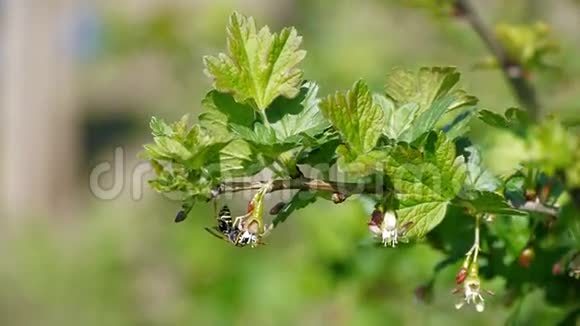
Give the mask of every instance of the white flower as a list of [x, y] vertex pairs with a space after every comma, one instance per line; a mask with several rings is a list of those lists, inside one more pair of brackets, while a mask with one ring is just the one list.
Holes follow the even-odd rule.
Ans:
[[396, 215], [394, 211], [387, 211], [384, 215], [378, 210], [374, 210], [371, 221], [369, 223], [369, 229], [375, 236], [380, 237], [382, 242], [384, 246], [390, 246], [395, 247], [398, 242], [399, 229], [398, 228]]
[[392, 211], [388, 211], [385, 215], [383, 220], [382, 227], [382, 241], [385, 246], [389, 245], [395, 247], [398, 242], [398, 236], [397, 219], [395, 213]]
[[456, 304], [454, 308], [459, 309], [464, 306], [462, 305], [469, 304], [474, 304], [477, 311], [480, 312], [484, 311], [485, 306], [484, 302], [485, 300], [481, 294], [481, 290], [479, 278], [468, 277], [465, 281], [463, 287], [463, 299]]

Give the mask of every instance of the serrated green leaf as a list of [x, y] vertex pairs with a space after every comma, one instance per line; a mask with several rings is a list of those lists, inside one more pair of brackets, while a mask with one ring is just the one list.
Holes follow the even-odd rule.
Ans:
[[263, 157], [267, 157], [270, 160], [275, 160], [283, 153], [301, 145], [294, 139], [289, 139], [289, 142], [278, 142], [275, 131], [259, 122], [257, 122], [252, 129], [244, 126], [232, 124], [230, 128], [233, 134], [237, 137], [247, 142], [252, 147], [254, 151], [260, 153]]
[[179, 142], [171, 138], [167, 137], [154, 137], [154, 140], [157, 146], [157, 150], [162, 153], [162, 157], [169, 159], [177, 159], [181, 161], [187, 161], [193, 156], [191, 152], [184, 146]]
[[321, 141], [315, 146], [310, 146], [309, 150], [302, 153], [297, 162], [299, 164], [306, 164], [323, 172], [328, 172], [329, 170], [336, 161], [337, 157], [336, 152], [337, 148], [340, 144], [340, 139], [336, 136], [319, 136], [317, 139]]
[[420, 151], [402, 143], [393, 148], [385, 162], [384, 168], [391, 180], [396, 191], [399, 204], [398, 212], [401, 225], [411, 221], [408, 231], [408, 237], [422, 237], [439, 223], [443, 219], [447, 205], [459, 192], [464, 181], [465, 175], [465, 165], [462, 156], [456, 157], [455, 146], [453, 142], [447, 139], [443, 133], [430, 135], [424, 151]]
[[278, 142], [286, 142], [290, 141], [295, 137], [303, 133], [314, 137], [328, 127], [329, 123], [325, 120], [320, 111], [318, 106], [320, 101], [317, 97], [318, 93], [318, 85], [312, 82], [307, 82], [300, 89], [300, 93], [294, 99], [279, 98], [274, 101], [267, 112], [267, 116], [271, 127], [275, 132]]
[[206, 96], [202, 102], [202, 105], [208, 110], [199, 115], [199, 119], [200, 125], [211, 132], [215, 135], [219, 135], [224, 137], [228, 137], [230, 133], [228, 126], [233, 124], [250, 127], [254, 121], [254, 113], [250, 105], [237, 103], [231, 95], [212, 90]]
[[456, 100], [452, 95], [435, 100], [431, 105], [430, 108], [419, 115], [411, 121], [413, 127], [408, 129], [403, 133], [401, 134], [398, 140], [409, 142], [411, 142], [416, 139], [421, 135], [433, 129], [437, 123], [449, 109]]
[[150, 128], [152, 131], [153, 136], [160, 137], [170, 137], [173, 133], [173, 131], [169, 125], [162, 119], [161, 119], [154, 116], [151, 119], [150, 124]]
[[485, 168], [481, 159], [481, 154], [480, 149], [474, 146], [471, 146], [464, 149], [469, 153], [469, 156], [466, 163], [466, 170], [465, 189], [468, 190], [490, 191], [492, 192], [498, 189], [501, 185], [501, 181]]
[[222, 178], [249, 176], [254, 175], [264, 169], [265, 165], [262, 159], [252, 149], [245, 141], [238, 139], [233, 141], [223, 148], [219, 153], [219, 159], [218, 161], [207, 166], [208, 171], [212, 176]]
[[385, 93], [399, 106], [408, 103], [415, 103], [419, 105], [421, 113], [427, 110], [434, 100], [448, 93], [455, 85], [459, 81], [460, 75], [454, 67], [423, 67], [416, 73], [398, 68], [396, 68], [388, 75], [385, 87]]
[[384, 122], [384, 113], [380, 106], [374, 103], [367, 85], [362, 81], [357, 81], [354, 85], [352, 89], [345, 94], [337, 92], [334, 96], [329, 96], [321, 102], [320, 107], [323, 114], [339, 132], [352, 154], [357, 155], [370, 152], [376, 145], [379, 138], [382, 133]]
[[341, 173], [344, 173], [347, 178], [359, 179], [375, 173], [383, 173], [385, 161], [387, 160], [390, 150], [390, 148], [385, 148], [354, 156], [341, 144], [336, 151], [338, 155], [337, 165]]
[[385, 121], [384, 134], [391, 139], [399, 140], [403, 133], [411, 128], [416, 117], [417, 113], [420, 108], [418, 104], [413, 102], [404, 104], [398, 108], [394, 105], [393, 101], [385, 97], [386, 96], [376, 94], [374, 97], [375, 102], [379, 104], [385, 113]]
[[305, 51], [299, 49], [302, 39], [293, 28], [285, 28], [278, 34], [272, 34], [267, 26], [257, 31], [253, 17], [248, 18], [238, 13], [234, 13], [230, 18], [227, 30], [228, 37], [227, 41], [228, 53], [216, 57], [208, 56], [204, 57], [206, 72], [214, 81], [214, 87], [221, 92], [232, 93], [237, 102], [251, 102], [256, 105], [257, 109], [263, 111], [279, 96], [291, 98], [297, 95], [302, 77], [302, 71], [296, 67], [306, 55]]
[[442, 202], [435, 201], [431, 202], [427, 202], [401, 208], [396, 211], [399, 219], [399, 225], [404, 225], [408, 222], [414, 222], [408, 228], [405, 236], [409, 238], [422, 238], [431, 230], [441, 223], [445, 217], [447, 209], [447, 202]]
[[[390, 102], [384, 99], [379, 101], [386, 113], [385, 136], [399, 141], [412, 142], [421, 135], [434, 129], [443, 127], [448, 124], [467, 111], [477, 103], [477, 98], [467, 95], [464, 91], [454, 88], [459, 80], [459, 74], [454, 67], [423, 67], [416, 73], [396, 68], [388, 77], [385, 86], [385, 92]], [[453, 136], [457, 137], [458, 129]]]

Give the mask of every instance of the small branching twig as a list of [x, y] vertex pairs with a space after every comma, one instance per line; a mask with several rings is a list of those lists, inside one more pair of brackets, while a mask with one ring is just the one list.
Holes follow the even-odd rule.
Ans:
[[524, 69], [521, 64], [510, 59], [506, 50], [501, 44], [493, 32], [486, 26], [469, 0], [455, 0], [455, 7], [460, 15], [464, 17], [485, 44], [496, 59], [512, 89], [521, 105], [525, 107], [528, 111], [530, 116], [533, 120], [537, 120], [539, 113], [539, 105], [535, 89], [526, 78]]

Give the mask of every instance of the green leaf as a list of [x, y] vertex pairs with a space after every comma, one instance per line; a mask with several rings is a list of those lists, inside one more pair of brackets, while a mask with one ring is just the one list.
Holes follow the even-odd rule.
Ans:
[[246, 141], [258, 152], [272, 159], [276, 159], [281, 154], [300, 145], [290, 139], [290, 142], [279, 142], [277, 138], [274, 130], [259, 122], [254, 124], [253, 129], [238, 125], [230, 125], [232, 132], [238, 137]]
[[352, 156], [348, 149], [341, 145], [337, 148], [338, 159], [337, 162], [339, 170], [343, 173], [345, 178], [359, 179], [376, 173], [383, 173], [384, 169], [384, 163], [387, 159], [391, 148], [384, 148], [355, 156]]
[[206, 96], [202, 102], [202, 105], [208, 110], [199, 115], [199, 119], [200, 125], [214, 134], [226, 137], [230, 134], [228, 126], [234, 124], [250, 127], [254, 121], [254, 113], [249, 105], [237, 103], [231, 95], [212, 90]]
[[208, 56], [204, 57], [206, 72], [214, 81], [214, 87], [221, 92], [232, 93], [237, 102], [250, 102], [256, 105], [258, 110], [263, 111], [279, 96], [291, 98], [297, 95], [302, 77], [302, 71], [296, 67], [306, 55], [305, 51], [299, 49], [302, 39], [293, 28], [285, 28], [278, 34], [272, 34], [267, 26], [257, 31], [253, 17], [248, 18], [238, 13], [234, 13], [230, 18], [227, 30], [228, 37], [227, 41], [228, 53], [216, 57]]
[[152, 119], [153, 134], [159, 135], [154, 137], [155, 144], [148, 144], [144, 146], [145, 150], [145, 157], [151, 159], [158, 161], [164, 161], [181, 164], [193, 170], [198, 170], [217, 159], [219, 151], [230, 142], [230, 138], [221, 134], [211, 135], [208, 131], [199, 125], [189, 126], [187, 116], [184, 116], [182, 119], [170, 126], [157, 119]]
[[497, 190], [502, 182], [483, 166], [480, 149], [474, 146], [471, 146], [464, 149], [469, 155], [466, 164], [466, 171], [465, 188], [466, 190], [493, 191]]
[[472, 210], [474, 214], [477, 213], [483, 213], [499, 215], [522, 216], [527, 216], [527, 213], [511, 207], [502, 196], [496, 193], [487, 191], [474, 191], [465, 195], [470, 198], [466, 200], [461, 199], [464, 203], [462, 205]]
[[384, 122], [384, 114], [383, 110], [379, 105], [374, 103], [368, 87], [364, 82], [359, 80], [354, 84], [353, 88], [344, 94], [338, 92], [333, 96], [329, 96], [321, 102], [320, 107], [323, 114], [338, 131], [347, 145], [349, 150], [354, 156], [370, 152], [376, 145], [379, 138], [382, 133]]
[[478, 110], [474, 107], [475, 108], [465, 110], [461, 113], [455, 116], [453, 119], [443, 126], [442, 130], [444, 131], [447, 137], [451, 139], [455, 139], [460, 137], [466, 134], [470, 129], [469, 125], [474, 115]]
[[154, 116], [151, 119], [150, 124], [150, 128], [152, 131], [153, 136], [158, 137], [168, 137], [172, 136], [173, 132], [172, 128], [162, 119], [161, 119]]
[[447, 209], [447, 202], [431, 201], [433, 202], [426, 202], [406, 207], [403, 207], [397, 210], [397, 214], [399, 219], [399, 225], [404, 225], [408, 222], [414, 222], [408, 228], [405, 236], [409, 238], [422, 238], [431, 230], [441, 223], [445, 217]]
[[325, 120], [320, 111], [318, 106], [320, 101], [317, 97], [318, 93], [318, 85], [312, 82], [308, 82], [301, 87], [300, 92], [294, 99], [279, 98], [274, 101], [267, 112], [267, 116], [271, 127], [275, 132], [278, 142], [288, 142], [297, 136], [303, 133], [313, 137], [320, 133], [329, 126], [329, 123]]
[[273, 220], [274, 227], [284, 222], [291, 214], [300, 209], [304, 208], [310, 204], [315, 202], [317, 198], [316, 192], [304, 191], [298, 191], [292, 198], [279, 212]]
[[416, 103], [420, 107], [419, 112], [425, 112], [435, 100], [448, 93], [455, 85], [459, 81], [460, 75], [454, 67], [423, 67], [416, 73], [398, 68], [394, 69], [388, 76], [385, 86], [385, 92], [387, 96], [393, 100], [398, 107], [408, 103]]
[[246, 176], [252, 176], [259, 172], [265, 168], [265, 164], [258, 154], [253, 151], [250, 145], [243, 140], [237, 139], [230, 143], [219, 152], [219, 160], [216, 162], [207, 166], [207, 168], [211, 175], [217, 178], [239, 177]]
[[505, 117], [499, 114], [492, 111], [487, 110], [483, 110], [479, 111], [479, 119], [489, 125], [497, 128], [506, 129], [512, 131], [519, 132], [523, 130], [529, 123], [529, 118], [526, 111], [521, 110], [516, 108], [511, 108], [505, 111]]
[[432, 133], [428, 138], [424, 150], [420, 151], [406, 144], [402, 143], [393, 148], [385, 162], [384, 167], [396, 191], [399, 204], [398, 214], [401, 225], [412, 221], [407, 233], [407, 237], [422, 237], [441, 222], [445, 215], [447, 204], [459, 193], [465, 177], [465, 165], [462, 156], [456, 157], [455, 146], [453, 142], [449, 140], [442, 133], [436, 134]]
[[423, 134], [433, 129], [437, 123], [450, 108], [456, 100], [453, 95], [450, 95], [437, 100], [433, 102], [429, 109], [416, 117], [412, 122], [412, 128], [407, 129], [398, 139], [403, 141], [411, 142]]
[[168, 158], [175, 158], [182, 161], [186, 161], [190, 159], [193, 155], [188, 149], [179, 142], [173, 139], [166, 137], [155, 137], [154, 140], [157, 145], [165, 152]]
[[299, 164], [306, 164], [322, 172], [328, 172], [332, 166], [336, 161], [337, 157], [336, 152], [337, 148], [340, 144], [340, 140], [337, 135], [328, 135], [328, 133], [324, 133], [323, 135], [317, 137], [318, 143], [314, 146], [310, 146], [307, 150], [302, 152], [297, 162]]
[[391, 139], [398, 140], [404, 132], [412, 128], [413, 121], [415, 120], [417, 113], [420, 108], [418, 104], [413, 102], [405, 104], [397, 108], [391, 100], [382, 95], [375, 95], [374, 98], [375, 102], [381, 106], [385, 113], [385, 119], [384, 134]]
[[[386, 125], [384, 131], [386, 136], [399, 141], [412, 142], [423, 134], [432, 130], [437, 127], [441, 128], [453, 121], [459, 116], [470, 110], [478, 101], [475, 97], [468, 95], [462, 90], [454, 88], [459, 80], [459, 74], [454, 67], [423, 67], [416, 73], [396, 68], [388, 77], [385, 86], [385, 92], [388, 98], [377, 100], [385, 111], [386, 119]], [[458, 137], [456, 129], [453, 137]]]

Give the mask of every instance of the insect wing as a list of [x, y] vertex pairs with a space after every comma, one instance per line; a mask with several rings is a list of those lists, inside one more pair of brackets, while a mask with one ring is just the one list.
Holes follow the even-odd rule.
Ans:
[[224, 234], [220, 233], [219, 230], [216, 229], [216, 227], [208, 228], [210, 227], [205, 227], [204, 229], [213, 236], [219, 239], [226, 241], [228, 241], [229, 240], [224, 237]]

